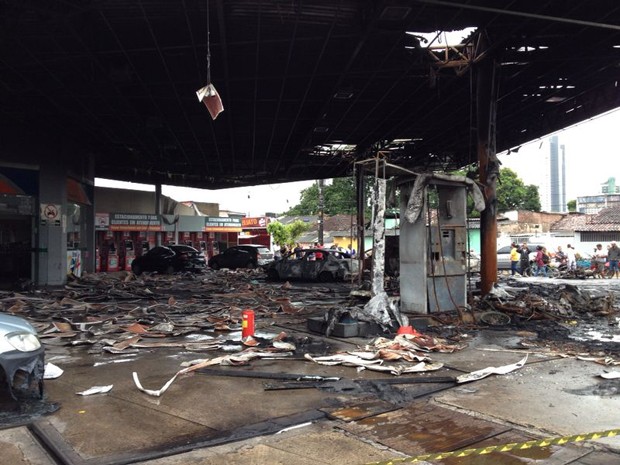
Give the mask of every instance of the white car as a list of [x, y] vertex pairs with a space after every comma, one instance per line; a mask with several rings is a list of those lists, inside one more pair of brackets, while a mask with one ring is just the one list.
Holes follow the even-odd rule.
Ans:
[[26, 391], [33, 387], [38, 388], [38, 393], [41, 397], [43, 392], [44, 358], [44, 349], [39, 340], [35, 328], [23, 318], [5, 314], [0, 314], [0, 366], [4, 373], [11, 397], [16, 398], [14, 390]]
[[[504, 246], [498, 249], [497, 254], [497, 267], [499, 271], [504, 270], [511, 270], [511, 264], [510, 253], [511, 247], [509, 244], [508, 246]], [[545, 246], [542, 244], [528, 243], [528, 247], [530, 251], [529, 258], [530, 262], [534, 260], [536, 255], [536, 247], [540, 245], [541, 246]]]

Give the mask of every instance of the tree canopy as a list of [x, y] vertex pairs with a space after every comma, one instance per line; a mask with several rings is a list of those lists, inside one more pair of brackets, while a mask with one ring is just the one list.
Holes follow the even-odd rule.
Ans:
[[[508, 168], [501, 168], [496, 193], [498, 204], [498, 212], [502, 213], [507, 211], [519, 209], [534, 211], [541, 211], [541, 203], [537, 185], [525, 185], [516, 172]], [[324, 215], [351, 214], [356, 214], [356, 193], [355, 178], [351, 177], [335, 178], [331, 185], [323, 186], [324, 207], [323, 211]], [[319, 185], [315, 183], [301, 191], [300, 202], [284, 214], [291, 216], [308, 215], [319, 215]], [[478, 212], [473, 209], [473, 202], [468, 195], [468, 210], [471, 216], [479, 216]], [[372, 188], [372, 178], [369, 177], [366, 187], [367, 191], [364, 197], [369, 201], [371, 197], [370, 192]], [[466, 175], [466, 170], [460, 170], [454, 174]]]
[[309, 229], [309, 225], [300, 220], [295, 221], [286, 225], [277, 221], [270, 222], [267, 226], [267, 230], [272, 237], [274, 243], [281, 247], [286, 246], [292, 247], [299, 237]]
[[496, 192], [498, 203], [498, 212], [504, 212], [514, 210], [528, 210], [537, 212], [541, 210], [541, 203], [537, 185], [525, 185], [523, 181], [519, 178], [516, 172], [508, 168], [501, 168]]
[[[355, 178], [351, 177], [334, 178], [332, 184], [323, 186], [323, 190], [324, 206], [323, 213], [327, 215], [346, 214], [356, 214], [356, 193]], [[319, 187], [316, 183], [301, 191], [300, 202], [284, 214], [291, 216], [304, 215], [314, 215], [319, 214]]]

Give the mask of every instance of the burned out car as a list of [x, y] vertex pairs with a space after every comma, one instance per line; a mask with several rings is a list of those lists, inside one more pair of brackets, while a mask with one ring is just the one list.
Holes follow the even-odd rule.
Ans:
[[14, 399], [16, 390], [27, 392], [33, 387], [37, 389], [40, 397], [43, 393], [44, 355], [44, 348], [39, 341], [36, 330], [23, 318], [5, 314], [0, 314], [0, 366], [9, 391]]
[[286, 254], [282, 258], [271, 263], [265, 268], [268, 278], [274, 280], [295, 280], [328, 282], [344, 280], [357, 273], [358, 265], [358, 261], [348, 258], [344, 258], [337, 250], [325, 249], [304, 249]]
[[243, 244], [230, 247], [223, 252], [212, 257], [208, 262], [209, 267], [215, 270], [226, 268], [232, 269], [243, 268], [253, 269], [267, 265], [274, 260], [274, 255], [269, 248], [262, 245], [254, 244]]
[[206, 260], [203, 254], [191, 246], [185, 245], [171, 245], [167, 246], [158, 246], [151, 249], [145, 254], [133, 260], [131, 267], [134, 274], [139, 275], [143, 272], [155, 272], [170, 274], [180, 271], [202, 271], [206, 266]]

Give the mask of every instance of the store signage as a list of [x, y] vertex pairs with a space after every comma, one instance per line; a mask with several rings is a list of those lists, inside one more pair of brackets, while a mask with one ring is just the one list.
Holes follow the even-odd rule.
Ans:
[[237, 218], [221, 217], [206, 217], [205, 220], [204, 232], [241, 232], [241, 225], [242, 227], [241, 219]]
[[242, 227], [245, 229], [262, 229], [266, 228], [269, 223], [269, 217], [248, 217], [241, 219]]
[[[162, 226], [160, 215], [152, 214], [141, 214], [119, 213], [111, 213], [109, 216], [109, 224], [108, 228], [113, 231], [162, 231]], [[100, 218], [98, 214], [96, 218]]]

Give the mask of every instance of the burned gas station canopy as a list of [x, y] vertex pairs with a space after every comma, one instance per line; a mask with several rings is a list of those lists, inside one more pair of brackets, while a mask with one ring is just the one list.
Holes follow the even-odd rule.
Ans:
[[[492, 59], [497, 80], [497, 150], [513, 149], [528, 141], [620, 106], [620, 4], [617, 0], [579, 1], [516, 0], [508, 3], [489, 0], [375, 0], [195, 0], [0, 0], [0, 125], [5, 132], [26, 126], [43, 137], [70, 138], [95, 156], [95, 176], [131, 181], [214, 188], [349, 175], [354, 162], [382, 148], [396, 164], [418, 170], [458, 167], [476, 161], [476, 66]], [[195, 93], [207, 83], [207, 42], [211, 53], [210, 80], [222, 99], [224, 110], [214, 121]], [[466, 30], [462, 44], [447, 46], [447, 31]]]

